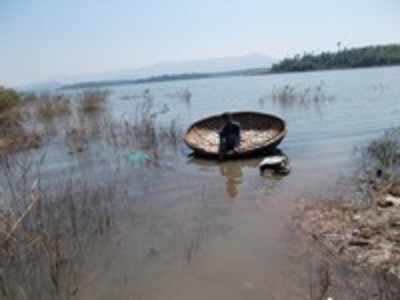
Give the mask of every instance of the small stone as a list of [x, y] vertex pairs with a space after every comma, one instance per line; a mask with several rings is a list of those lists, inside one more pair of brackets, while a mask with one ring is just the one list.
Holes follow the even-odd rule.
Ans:
[[393, 203], [387, 201], [386, 198], [382, 198], [378, 200], [377, 205], [382, 208], [386, 208], [394, 206], [393, 205]]
[[378, 201], [378, 205], [382, 206], [380, 207], [385, 207], [400, 206], [400, 197], [396, 197], [390, 194], [389, 194], [382, 198]]
[[370, 239], [374, 234], [373, 230], [367, 227], [365, 227], [360, 230], [360, 236], [365, 239]]
[[397, 185], [394, 185], [390, 188], [388, 192], [389, 192], [389, 194], [395, 197], [400, 197], [400, 184], [395, 184]]

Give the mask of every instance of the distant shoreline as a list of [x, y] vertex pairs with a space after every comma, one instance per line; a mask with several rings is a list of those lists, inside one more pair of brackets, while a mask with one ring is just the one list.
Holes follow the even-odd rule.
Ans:
[[98, 88], [125, 85], [131, 85], [148, 84], [165, 82], [193, 80], [210, 79], [218, 78], [237, 77], [253, 77], [273, 75], [286, 74], [312, 73], [317, 72], [342, 71], [347, 71], [361, 69], [387, 68], [392, 67], [399, 67], [400, 64], [395, 64], [391, 65], [377, 66], [353, 67], [348, 67], [323, 69], [313, 70], [297, 71], [275, 72], [270, 71], [247, 73], [252, 70], [246, 70], [246, 73], [239, 74], [243, 71], [234, 71], [238, 74], [205, 73], [194, 73], [187, 77], [183, 76], [185, 74], [170, 75], [171, 78], [167, 79], [162, 76], [158, 76], [134, 80], [119, 80], [84, 82], [64, 85], [57, 89], [59, 90], [82, 89]]
[[269, 68], [253, 68], [255, 69], [250, 69], [230, 71], [225, 72], [203, 73], [194, 73], [172, 74], [136, 79], [116, 80], [92, 81], [85, 82], [81, 82], [77, 83], [64, 85], [59, 88], [60, 90], [73, 89], [95, 88], [99, 87], [121, 85], [130, 85], [150, 83], [155, 83], [176, 81], [193, 80], [212, 78], [228, 77], [247, 76], [254, 76], [269, 73]]
[[323, 52], [319, 54], [309, 54], [305, 53], [301, 56], [297, 55], [292, 58], [286, 58], [268, 68], [263, 67], [257, 68], [221, 72], [205, 73], [196, 73], [168, 74], [138, 79], [90, 81], [64, 85], [59, 88], [60, 90], [73, 89], [80, 89], [95, 88], [119, 85], [128, 85], [177, 81], [207, 79], [225, 77], [252, 76], [261, 76], [279, 74], [322, 71], [347, 70], [355, 69], [400, 66], [400, 44], [382, 45], [339, 50], [336, 52]]

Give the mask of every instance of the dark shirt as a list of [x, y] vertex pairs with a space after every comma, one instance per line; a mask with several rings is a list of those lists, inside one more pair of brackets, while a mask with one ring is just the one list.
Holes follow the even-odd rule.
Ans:
[[233, 123], [226, 123], [220, 131], [220, 136], [224, 138], [235, 138], [240, 137], [240, 127], [239, 123], [235, 122], [231, 122]]

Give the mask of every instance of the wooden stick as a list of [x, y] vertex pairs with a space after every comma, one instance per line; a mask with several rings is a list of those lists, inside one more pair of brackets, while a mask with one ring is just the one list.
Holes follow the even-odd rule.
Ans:
[[23, 213], [14, 224], [10, 231], [7, 235], [3, 243], [7, 243], [12, 236], [14, 234], [18, 227], [39, 200], [40, 199], [39, 195], [32, 191], [32, 200], [28, 207], [27, 207]]

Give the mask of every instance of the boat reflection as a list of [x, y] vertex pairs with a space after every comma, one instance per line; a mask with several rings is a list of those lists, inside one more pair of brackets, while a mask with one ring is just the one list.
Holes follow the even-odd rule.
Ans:
[[261, 176], [271, 182], [270, 183], [278, 181], [286, 176], [277, 174], [272, 170], [259, 171], [259, 165], [266, 155], [283, 155], [287, 156], [281, 149], [277, 148], [272, 152], [261, 154], [259, 156], [249, 159], [228, 160], [221, 162], [217, 160], [203, 158], [190, 155], [187, 161], [187, 165], [194, 165], [203, 172], [216, 173], [225, 177], [225, 187], [226, 195], [231, 199], [238, 197], [240, 191], [240, 187], [244, 180], [244, 170], [245, 168], [256, 170]]
[[226, 192], [228, 196], [232, 199], [234, 199], [238, 194], [238, 189], [240, 185], [243, 181], [242, 179], [243, 175], [242, 168], [239, 162], [232, 161], [234, 162], [229, 162], [221, 163], [220, 166], [220, 174], [226, 178]]
[[243, 182], [243, 168], [257, 168], [259, 163], [260, 163], [261, 159], [236, 160], [221, 162], [213, 160], [191, 157], [187, 163], [195, 165], [203, 171], [212, 172], [218, 171], [225, 179], [225, 187], [226, 195], [231, 199], [235, 199], [239, 194], [239, 190], [240, 186]]

